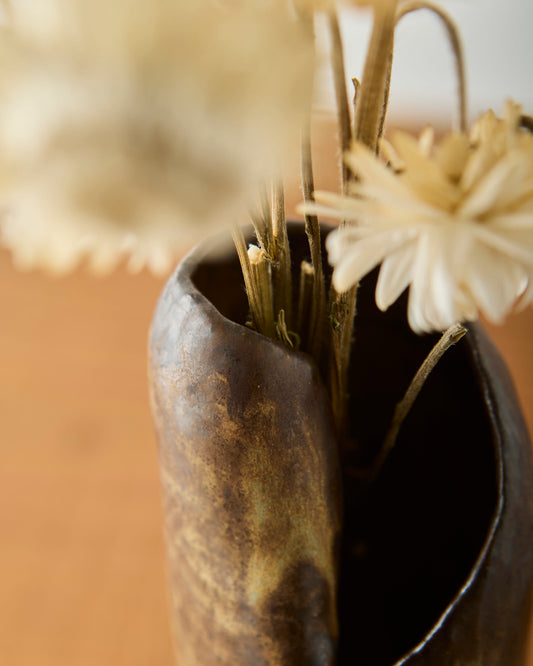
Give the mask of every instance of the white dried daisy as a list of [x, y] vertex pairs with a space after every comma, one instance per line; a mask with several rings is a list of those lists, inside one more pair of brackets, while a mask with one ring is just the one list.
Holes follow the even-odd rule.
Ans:
[[132, 265], [167, 271], [178, 252], [206, 233], [210, 226], [233, 222], [247, 196], [279, 159], [278, 149], [289, 141], [309, 100], [312, 74], [309, 67], [310, 36], [298, 30], [286, 13], [272, 7], [231, 15], [218, 9], [211, 0], [197, 0], [193, 3], [170, 0], [42, 0], [38, 3], [19, 0], [14, 11], [12, 32], [1, 40], [0, 104], [0, 203], [9, 213], [3, 223], [3, 239], [21, 264], [64, 271], [86, 255], [94, 267], [111, 267], [126, 253], [132, 257]]
[[516, 306], [524, 306], [533, 300], [533, 134], [519, 128], [520, 107], [509, 103], [504, 118], [498, 120], [491, 111], [478, 120], [469, 137], [463, 134], [449, 134], [435, 147], [426, 133], [420, 143], [406, 134], [397, 133], [391, 143], [404, 168], [396, 173], [362, 145], [355, 145], [345, 159], [358, 180], [347, 197], [317, 192], [315, 211], [352, 222], [329, 235], [327, 245], [331, 264], [335, 267], [332, 282], [341, 293], [354, 285], [367, 273], [381, 263], [376, 292], [376, 304], [384, 311], [409, 287], [408, 320], [416, 332], [442, 330], [459, 321], [475, 320], [481, 311], [490, 321], [499, 322]]

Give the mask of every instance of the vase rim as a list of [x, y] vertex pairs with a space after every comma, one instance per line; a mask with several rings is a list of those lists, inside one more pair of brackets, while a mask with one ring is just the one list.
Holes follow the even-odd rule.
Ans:
[[[291, 349], [281, 342], [266, 336], [243, 324], [236, 321], [225, 315], [197, 285], [194, 280], [194, 272], [204, 261], [228, 258], [234, 251], [234, 247], [229, 229], [223, 229], [205, 239], [190, 249], [177, 266], [171, 279], [180, 285], [182, 293], [186, 294], [204, 305], [208, 314], [226, 327], [231, 328], [238, 328], [242, 335], [255, 337], [259, 345], [266, 343], [276, 346], [282, 353], [294, 355], [300, 358], [301, 362], [308, 364], [314, 372], [320, 374], [316, 362], [309, 354], [297, 349]], [[305, 236], [305, 226], [303, 221], [287, 221], [288, 231], [299, 231]], [[251, 224], [240, 225], [247, 241], [255, 233]], [[327, 224], [320, 227], [327, 233], [335, 227]]]

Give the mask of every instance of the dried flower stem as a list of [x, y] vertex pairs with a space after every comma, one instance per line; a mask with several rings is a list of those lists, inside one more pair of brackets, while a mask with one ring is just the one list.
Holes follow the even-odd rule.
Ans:
[[457, 27], [451, 17], [437, 5], [425, 0], [409, 0], [400, 6], [396, 14], [396, 25], [406, 15], [415, 11], [426, 9], [437, 15], [442, 21], [447, 33], [452, 49], [454, 55], [458, 89], [459, 113], [459, 128], [461, 132], [466, 132], [467, 126], [467, 114], [466, 109], [467, 105], [464, 58], [462, 46]]
[[355, 125], [355, 107], [357, 100], [357, 96], [360, 86], [360, 82], [358, 78], [352, 76], [353, 92], [352, 102], [353, 116], [352, 130], [352, 134], [354, 137], [356, 132]]
[[[346, 76], [345, 71], [342, 38], [337, 14], [333, 12], [328, 13], [329, 25], [329, 30], [331, 38], [331, 61], [335, 92], [338, 123], [340, 137], [341, 149], [343, 154], [349, 149], [352, 139], [352, 133], [350, 115], [346, 85]], [[342, 159], [342, 185], [344, 193], [350, 176], [350, 171]]]
[[292, 283], [290, 250], [288, 240], [285, 213], [283, 183], [277, 182], [272, 185], [272, 233], [273, 239], [271, 256], [272, 260], [272, 277], [275, 313], [284, 310], [287, 326], [291, 327], [292, 313]]
[[236, 226], [232, 228], [232, 236], [240, 263], [246, 290], [253, 327], [259, 332], [264, 333], [265, 323], [265, 317], [262, 308], [261, 297], [252, 270], [244, 236], [240, 227]]
[[266, 249], [270, 246], [269, 239], [269, 233], [271, 228], [265, 220], [261, 212], [255, 210], [250, 212], [250, 217], [258, 243], [262, 250], [268, 253]]
[[[329, 341], [329, 386], [335, 423], [339, 434], [341, 434], [345, 418], [347, 391], [347, 381], [354, 322], [356, 299], [356, 287], [346, 293], [340, 294], [331, 287], [329, 301], [330, 336]], [[341, 146], [343, 154], [349, 149], [354, 134], [351, 124], [344, 63], [342, 38], [338, 18], [335, 13], [329, 13], [329, 24], [332, 47], [332, 62], [333, 76], [336, 95], [337, 114]], [[342, 166], [342, 192], [347, 193], [350, 176], [349, 169], [343, 159]]]
[[259, 239], [262, 247], [269, 256], [271, 256], [273, 243], [272, 230], [272, 214], [270, 201], [266, 186], [263, 182], [259, 190], [260, 203], [263, 221], [264, 223], [264, 237]]
[[271, 279], [270, 262], [264, 251], [254, 245], [248, 247], [248, 254], [252, 277], [258, 300], [261, 320], [261, 332], [269, 337], [273, 337], [275, 333], [275, 328]]
[[356, 134], [355, 138], [368, 146], [371, 150], [376, 151], [378, 146], [378, 140], [383, 123], [384, 109], [387, 98], [387, 91], [390, 81], [390, 63], [392, 55], [394, 39], [396, 0], [389, 0], [389, 2], [377, 3], [374, 8], [375, 13], [372, 32], [365, 62], [363, 75], [356, 102], [355, 120]]
[[[305, 228], [309, 244], [312, 269], [312, 297], [310, 303], [310, 308], [304, 307], [302, 312], [308, 312], [307, 319], [300, 321], [299, 331], [309, 330], [309, 334], [306, 338], [306, 349], [319, 363], [322, 344], [325, 315], [325, 287], [322, 263], [321, 239], [319, 223], [316, 215], [305, 214]], [[312, 160], [309, 123], [302, 131], [301, 148], [301, 166], [303, 197], [305, 202], [314, 201], [314, 181], [312, 167]]]
[[329, 316], [331, 325], [330, 342], [330, 357], [329, 382], [334, 418], [338, 433], [342, 436], [346, 411], [348, 370], [350, 359], [356, 306], [357, 286], [346, 292], [338, 293], [332, 287], [330, 295], [330, 312]]
[[459, 341], [468, 330], [459, 324], [454, 324], [445, 331], [430, 352], [415, 375], [401, 401], [397, 404], [393, 414], [392, 421], [380, 452], [372, 467], [370, 480], [376, 477], [395, 444], [400, 428], [411, 409], [424, 384], [432, 371], [445, 352]]
[[300, 275], [297, 320], [296, 327], [300, 334], [302, 343], [302, 349], [309, 351], [310, 345], [309, 343], [311, 335], [310, 323], [312, 318], [311, 314], [313, 306], [313, 290], [315, 278], [314, 271], [312, 264], [307, 261], [302, 261], [300, 267]]
[[390, 86], [392, 73], [393, 59], [393, 53], [391, 52], [389, 56], [387, 73], [386, 76], [386, 82], [384, 91], [384, 95], [382, 108], [381, 115], [378, 128], [378, 144], [382, 136], [387, 112], [390, 92]]
[[282, 308], [278, 313], [277, 321], [275, 327], [277, 338], [288, 347], [298, 349], [300, 345], [300, 339], [299, 335], [292, 331], [289, 331], [285, 318], [285, 312]]

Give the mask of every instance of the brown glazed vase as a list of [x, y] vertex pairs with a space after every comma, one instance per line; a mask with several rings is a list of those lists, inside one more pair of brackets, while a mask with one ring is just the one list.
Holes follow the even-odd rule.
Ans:
[[[176, 666], [430, 666], [523, 666], [533, 578], [533, 479], [530, 444], [509, 376], [498, 354], [477, 325], [437, 365], [401, 429], [397, 444], [378, 478], [369, 488], [361, 484], [359, 470], [370, 463], [387, 429], [393, 409], [435, 338], [415, 336], [405, 323], [405, 298], [383, 314], [374, 305], [375, 274], [364, 280], [359, 290], [355, 348], [351, 367], [349, 432], [341, 457], [334, 433], [328, 401], [317, 367], [306, 355], [285, 348], [245, 327], [247, 306], [237, 258], [215, 255], [209, 242], [187, 255], [165, 287], [153, 320], [150, 348], [151, 400], [158, 437], [164, 509]], [[290, 233], [294, 266], [307, 254], [302, 226], [292, 226]]]

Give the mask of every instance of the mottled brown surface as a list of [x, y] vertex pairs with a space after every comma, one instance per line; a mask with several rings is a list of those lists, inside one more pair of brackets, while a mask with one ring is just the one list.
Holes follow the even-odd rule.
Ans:
[[[180, 666], [310, 665], [325, 666], [332, 665], [337, 641], [336, 591], [340, 501], [339, 471], [328, 404], [314, 367], [307, 358], [227, 320], [198, 292], [189, 279], [193, 261], [189, 258], [167, 285], [154, 318], [151, 343], [152, 391], [160, 451], [177, 655]], [[211, 277], [223, 285], [218, 269]]]

